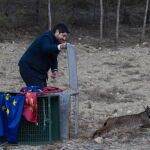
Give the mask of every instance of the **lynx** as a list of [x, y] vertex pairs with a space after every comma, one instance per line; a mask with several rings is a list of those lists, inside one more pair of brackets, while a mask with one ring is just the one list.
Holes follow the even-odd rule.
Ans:
[[142, 112], [141, 113], [128, 115], [116, 117], [110, 118], [107, 119], [104, 124], [101, 128], [95, 131], [92, 137], [93, 138], [95, 138], [95, 136], [99, 136], [103, 134], [107, 133], [112, 130], [117, 129], [130, 129], [145, 128], [149, 128], [150, 126], [150, 108], [147, 106], [145, 110]]

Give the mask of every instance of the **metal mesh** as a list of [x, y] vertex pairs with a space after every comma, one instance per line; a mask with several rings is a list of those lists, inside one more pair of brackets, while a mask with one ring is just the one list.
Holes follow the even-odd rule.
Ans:
[[20, 144], [38, 145], [45, 144], [49, 144], [53, 141], [51, 140], [58, 140], [60, 136], [59, 131], [59, 98], [58, 96], [52, 97], [48, 97], [48, 96], [46, 97], [39, 97], [38, 100], [38, 125], [36, 125], [27, 121], [23, 118], [22, 117], [18, 134], [18, 140]]

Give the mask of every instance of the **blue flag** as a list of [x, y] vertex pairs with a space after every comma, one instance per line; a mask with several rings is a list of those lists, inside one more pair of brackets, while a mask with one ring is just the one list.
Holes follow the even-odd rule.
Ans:
[[1, 140], [3, 139], [1, 139], [4, 134], [3, 128], [4, 130], [3, 123], [2, 111], [3, 101], [3, 94], [0, 94], [0, 144], [3, 142]]
[[21, 92], [37, 92], [37, 93], [41, 92], [42, 89], [41, 86], [25, 86], [27, 87], [23, 87], [21, 90]]
[[0, 137], [4, 137], [8, 142], [13, 144], [17, 144], [17, 137], [18, 129], [22, 114], [25, 98], [25, 96], [23, 95], [10, 95], [9, 93], [7, 94], [0, 94], [0, 127]]

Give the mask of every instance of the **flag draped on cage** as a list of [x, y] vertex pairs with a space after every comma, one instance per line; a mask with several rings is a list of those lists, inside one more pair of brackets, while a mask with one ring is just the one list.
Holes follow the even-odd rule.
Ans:
[[33, 123], [37, 125], [38, 123], [38, 114], [37, 110], [38, 112], [37, 107], [37, 93], [40, 93], [41, 91], [41, 87], [39, 86], [25, 86], [27, 87], [23, 87], [21, 90], [21, 92], [23, 92], [25, 94], [26, 98], [23, 110], [23, 115], [26, 120]]
[[63, 90], [56, 87], [52, 87], [50, 86], [43, 88], [42, 88], [39, 86], [26, 86], [21, 89], [21, 93], [22, 92], [25, 94], [26, 98], [23, 111], [23, 115], [26, 120], [33, 123], [37, 125], [38, 123], [38, 111], [37, 100], [37, 96], [43, 95], [51, 93], [62, 92]]
[[7, 94], [1, 93], [0, 96], [0, 141], [2, 138], [4, 139], [10, 143], [15, 144], [17, 143], [17, 137], [18, 129], [21, 118], [24, 105], [25, 97], [24, 95], [18, 94], [20, 95], [12, 94], [12, 95], [8, 93]]
[[27, 92], [26, 94], [26, 98], [23, 111], [23, 115], [27, 121], [34, 123], [37, 125], [38, 123], [38, 114], [37, 110], [38, 112], [37, 107], [37, 96], [36, 92]]

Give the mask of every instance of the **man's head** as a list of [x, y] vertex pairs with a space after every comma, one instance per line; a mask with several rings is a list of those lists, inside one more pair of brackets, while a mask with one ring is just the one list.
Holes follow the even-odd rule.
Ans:
[[61, 43], [62, 43], [66, 42], [69, 31], [66, 25], [64, 24], [58, 24], [54, 26], [52, 30], [52, 31], [54, 34], [57, 40]]

